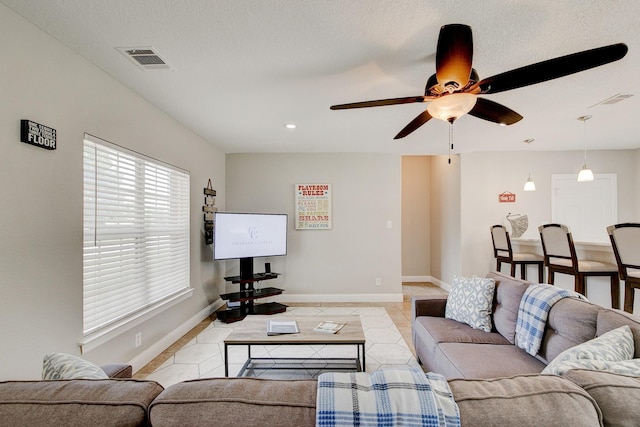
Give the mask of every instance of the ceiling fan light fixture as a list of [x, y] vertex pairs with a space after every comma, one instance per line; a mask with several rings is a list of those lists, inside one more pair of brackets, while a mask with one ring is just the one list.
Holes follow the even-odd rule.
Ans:
[[466, 93], [454, 93], [449, 95], [445, 95], [430, 102], [427, 106], [427, 110], [432, 117], [445, 121], [452, 121], [457, 119], [472, 110], [476, 103], [477, 99], [477, 95]]

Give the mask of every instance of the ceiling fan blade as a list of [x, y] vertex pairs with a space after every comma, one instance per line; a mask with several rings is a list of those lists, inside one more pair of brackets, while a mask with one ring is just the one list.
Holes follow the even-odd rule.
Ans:
[[406, 97], [378, 100], [358, 102], [345, 104], [333, 105], [329, 108], [332, 110], [350, 109], [357, 108], [361, 108], [381, 106], [402, 104], [413, 103], [419, 103], [429, 101], [433, 97], [423, 96], [414, 96], [410, 97]]
[[456, 89], [461, 89], [467, 85], [471, 71], [472, 65], [473, 47], [472, 32], [470, 26], [459, 24], [446, 25], [441, 27], [437, 45], [436, 62], [436, 74], [438, 83], [444, 87], [454, 81], [457, 85]]
[[491, 94], [531, 85], [565, 76], [619, 60], [625, 56], [628, 50], [627, 45], [620, 43], [584, 51], [536, 63], [499, 74], [482, 80], [469, 89], [467, 92], [487, 94]]
[[399, 139], [404, 137], [408, 135], [417, 129], [432, 118], [426, 109], [420, 114], [416, 117], [399, 132], [393, 139]]
[[505, 125], [510, 125], [520, 121], [523, 117], [514, 111], [498, 103], [482, 98], [478, 97], [475, 105], [469, 113], [471, 115], [481, 119]]

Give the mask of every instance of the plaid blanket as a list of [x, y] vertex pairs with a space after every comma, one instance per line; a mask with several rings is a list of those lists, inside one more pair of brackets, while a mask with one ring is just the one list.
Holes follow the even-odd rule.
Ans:
[[515, 334], [515, 340], [518, 347], [523, 349], [529, 354], [535, 356], [539, 351], [544, 333], [549, 312], [552, 306], [558, 301], [564, 298], [569, 297], [577, 298], [587, 300], [584, 296], [575, 292], [558, 288], [552, 285], [544, 284], [532, 284], [526, 290], [521, 300], [518, 311]]
[[401, 426], [414, 426], [439, 427], [460, 426], [460, 419], [458, 407], [454, 400], [448, 384], [443, 376], [414, 369], [386, 369], [368, 373], [361, 372], [347, 373], [324, 373], [319, 376], [318, 383], [316, 418], [316, 426], [386, 426], [390, 427]]

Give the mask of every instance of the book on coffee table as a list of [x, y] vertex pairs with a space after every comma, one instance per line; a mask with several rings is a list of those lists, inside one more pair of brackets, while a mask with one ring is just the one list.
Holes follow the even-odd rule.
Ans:
[[300, 332], [297, 322], [294, 320], [290, 321], [274, 320], [269, 320], [267, 323], [267, 335], [272, 336], [272, 335], [289, 334], [295, 334]]
[[331, 321], [323, 321], [318, 324], [312, 331], [331, 334], [334, 334], [344, 327], [345, 323], [338, 323]]

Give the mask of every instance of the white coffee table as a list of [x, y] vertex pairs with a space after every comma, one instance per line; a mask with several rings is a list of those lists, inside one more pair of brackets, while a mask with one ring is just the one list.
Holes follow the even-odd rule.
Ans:
[[[258, 369], [321, 369], [325, 371], [364, 371], [365, 365], [365, 338], [359, 316], [290, 316], [286, 320], [296, 320], [301, 333], [268, 336], [266, 331], [267, 321], [247, 323], [246, 327], [241, 326], [234, 329], [224, 341], [225, 376], [228, 377], [229, 364], [228, 351], [229, 346], [247, 346], [247, 359], [237, 376], [242, 377], [247, 371]], [[345, 345], [355, 345], [357, 350], [357, 358], [330, 358], [301, 358], [271, 357], [265, 358], [251, 357], [251, 347], [255, 345], [328, 345], [332, 346]], [[336, 334], [330, 334], [312, 331], [320, 322], [328, 320], [346, 325]]]

